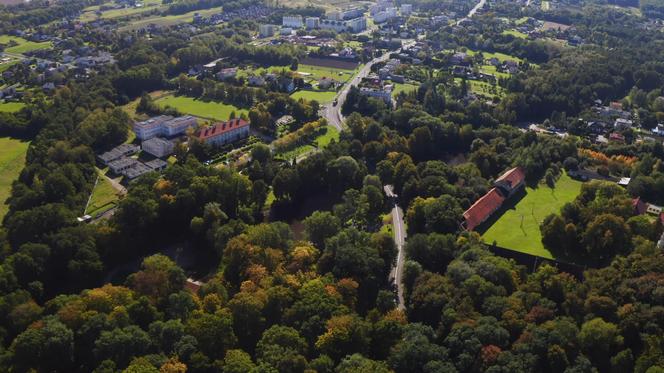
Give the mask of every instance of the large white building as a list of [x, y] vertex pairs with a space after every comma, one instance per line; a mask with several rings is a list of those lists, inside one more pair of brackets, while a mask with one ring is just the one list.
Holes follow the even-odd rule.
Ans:
[[402, 4], [400, 8], [401, 14], [403, 16], [411, 15], [413, 8], [412, 4]]
[[318, 29], [320, 26], [320, 18], [318, 17], [307, 17], [305, 20], [306, 28], [309, 29]]
[[299, 16], [283, 16], [282, 21], [282, 25], [285, 27], [289, 27], [297, 29], [303, 27], [303, 24], [304, 25], [302, 16], [297, 15]]
[[140, 140], [147, 140], [157, 136], [172, 137], [183, 134], [189, 128], [196, 128], [198, 124], [195, 117], [191, 116], [185, 116], [174, 118], [171, 116], [162, 115], [148, 119], [148, 120], [134, 123], [133, 128], [137, 138]]
[[277, 26], [270, 24], [262, 24], [260, 25], [259, 26], [259, 35], [261, 38], [265, 38], [274, 36], [277, 30]]
[[226, 122], [220, 122], [212, 126], [201, 129], [199, 136], [199, 139], [205, 143], [215, 146], [222, 146], [236, 141], [249, 136], [250, 128], [250, 123], [242, 119], [232, 119]]
[[173, 153], [175, 147], [174, 143], [165, 139], [158, 137], [153, 137], [153, 138], [143, 141], [141, 145], [142, 150], [156, 157], [160, 158], [168, 156]]
[[344, 32], [349, 31], [355, 33], [361, 32], [366, 30], [367, 26], [366, 17], [359, 17], [354, 19], [343, 21], [338, 21], [327, 19], [321, 20], [320, 27], [322, 29], [330, 29], [339, 32]]

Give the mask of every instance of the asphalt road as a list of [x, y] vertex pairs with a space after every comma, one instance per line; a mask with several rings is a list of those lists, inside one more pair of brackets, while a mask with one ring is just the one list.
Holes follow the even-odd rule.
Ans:
[[463, 18], [456, 22], [456, 25], [460, 25], [463, 22], [473, 17], [473, 16], [479, 9], [483, 8], [486, 2], [486, 0], [480, 0], [480, 1], [475, 7], [471, 9], [467, 16]]
[[396, 196], [393, 192], [391, 184], [383, 187], [387, 197], [394, 201], [394, 206], [391, 212], [395, 244], [397, 248], [398, 252], [396, 261], [390, 273], [390, 278], [397, 290], [397, 308], [401, 310], [405, 310], [405, 304], [403, 294], [403, 286], [402, 282], [403, 274], [403, 268], [405, 260], [405, 242], [406, 234], [403, 211], [397, 204], [396, 200]]
[[[333, 126], [340, 131], [343, 129], [343, 125], [344, 117], [341, 113], [341, 108], [346, 99], [346, 98], [351, 86], [357, 86], [364, 77], [368, 76], [371, 71], [371, 68], [374, 64], [386, 61], [393, 51], [390, 51], [366, 63], [354, 77], [350, 81], [346, 83], [336, 96], [337, 105], [333, 105], [333, 103], [322, 105], [321, 111], [321, 115], [327, 119], [329, 125]], [[414, 44], [416, 41], [410, 41], [406, 43], [402, 46], [408, 46]]]

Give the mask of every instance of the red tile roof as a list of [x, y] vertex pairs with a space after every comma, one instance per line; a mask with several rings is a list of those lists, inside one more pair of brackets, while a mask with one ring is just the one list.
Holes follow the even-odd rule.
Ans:
[[463, 216], [465, 220], [467, 230], [472, 230], [486, 220], [501, 206], [505, 199], [500, 193], [497, 188], [492, 188], [491, 190], [475, 202], [469, 209], [464, 212]]
[[249, 125], [249, 122], [243, 119], [232, 119], [226, 122], [219, 122], [212, 126], [201, 129], [199, 136], [199, 139], [204, 140], [223, 134], [227, 132], [241, 128]]
[[513, 188], [518, 185], [525, 180], [525, 173], [521, 167], [516, 167], [507, 171], [500, 176], [495, 182], [507, 182], [509, 186]]

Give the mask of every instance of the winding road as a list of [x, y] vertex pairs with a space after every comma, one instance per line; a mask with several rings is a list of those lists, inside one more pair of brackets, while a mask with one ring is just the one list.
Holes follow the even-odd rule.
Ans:
[[351, 87], [359, 84], [363, 78], [367, 77], [371, 71], [371, 68], [374, 64], [383, 62], [387, 60], [392, 52], [397, 51], [403, 47], [407, 47], [414, 44], [416, 42], [412, 40], [405, 43], [398, 49], [390, 51], [381, 55], [366, 63], [354, 77], [344, 85], [335, 98], [337, 104], [329, 103], [321, 106], [321, 115], [327, 119], [329, 125], [333, 126], [340, 131], [343, 129], [343, 125], [344, 117], [341, 112], [341, 108], [346, 99], [348, 93]]

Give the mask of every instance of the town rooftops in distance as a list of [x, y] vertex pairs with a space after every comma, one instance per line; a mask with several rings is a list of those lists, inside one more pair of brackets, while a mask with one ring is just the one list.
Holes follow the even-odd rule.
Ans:
[[204, 128], [200, 131], [199, 138], [202, 140], [208, 139], [208, 138], [220, 135], [230, 131], [244, 127], [249, 125], [249, 122], [245, 121], [246, 120], [240, 118], [236, 118], [228, 121], [216, 123], [214, 126]]

